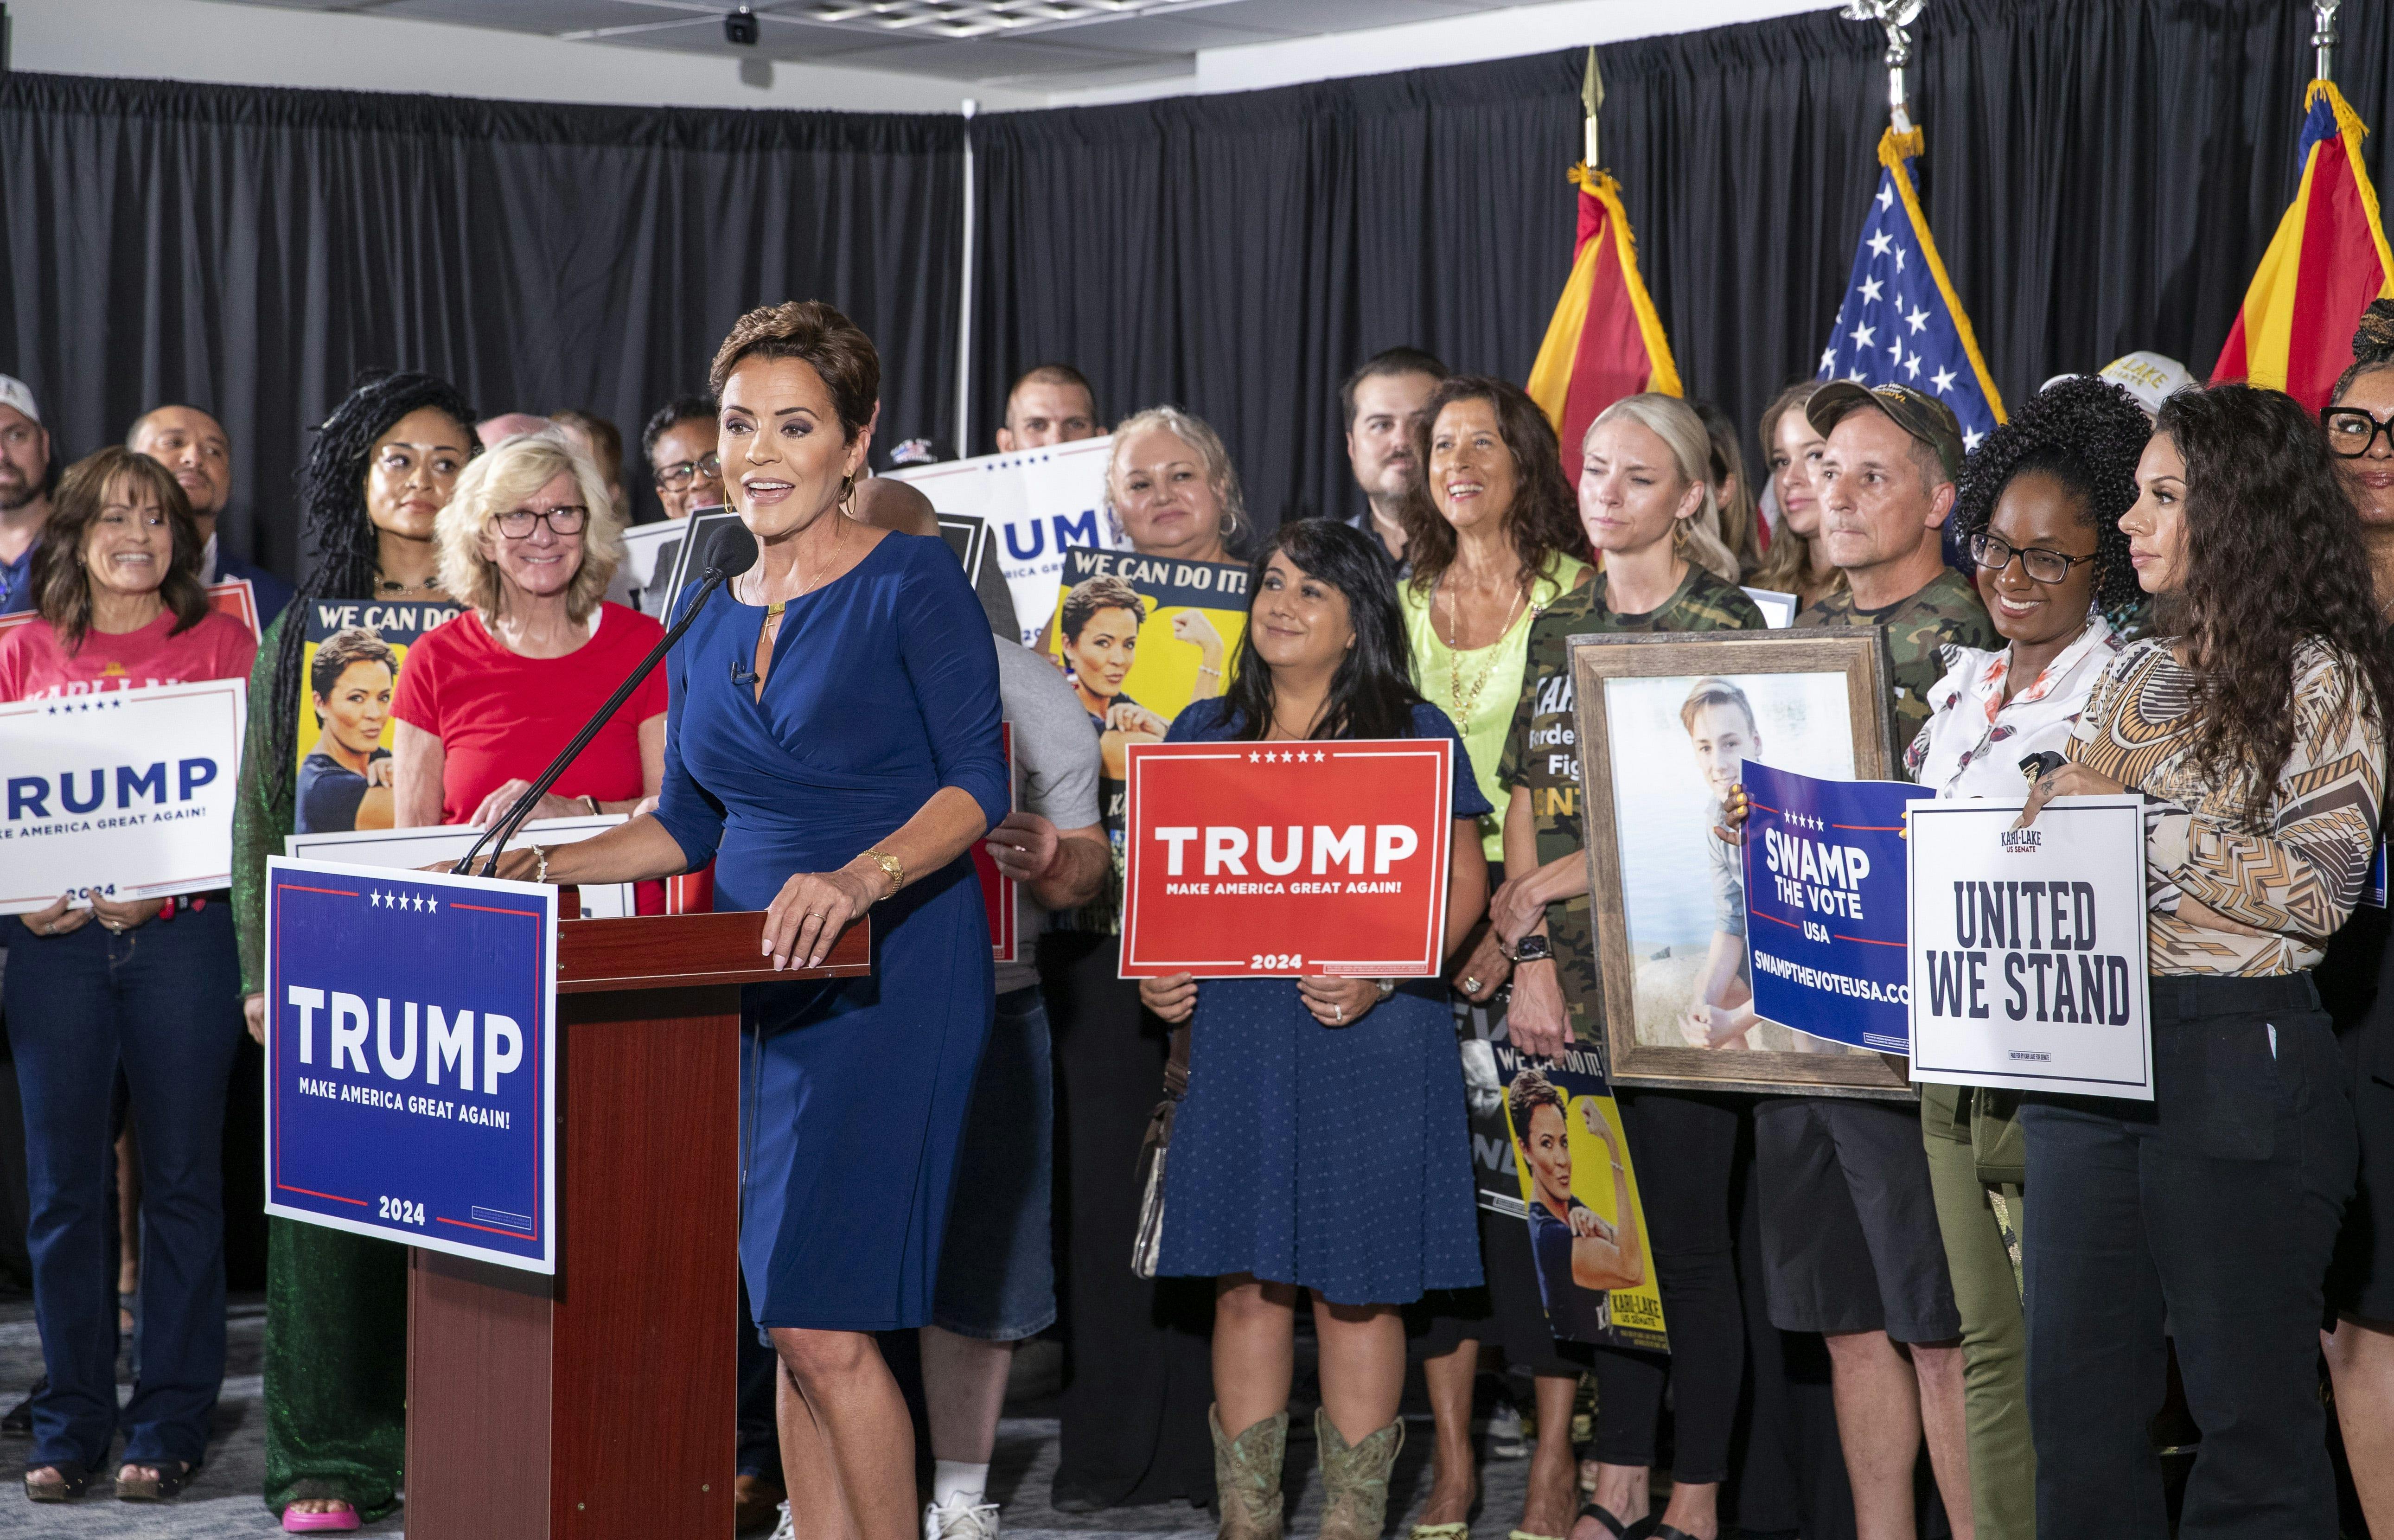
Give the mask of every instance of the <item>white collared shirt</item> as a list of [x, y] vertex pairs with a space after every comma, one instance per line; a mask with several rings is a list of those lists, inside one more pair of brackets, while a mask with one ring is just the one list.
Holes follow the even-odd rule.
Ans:
[[2098, 678], [2124, 643], [2099, 614], [2090, 616], [2086, 629], [2047, 665], [2037, 678], [2006, 703], [2002, 695], [2011, 663], [2011, 648], [1996, 652], [1950, 646], [1943, 650], [1948, 670], [1927, 694], [1932, 717], [1907, 750], [1904, 761], [1909, 777], [1941, 798], [2008, 797], [2025, 795], [2028, 783], [2019, 768], [2021, 758], [2044, 752], [2061, 753]]

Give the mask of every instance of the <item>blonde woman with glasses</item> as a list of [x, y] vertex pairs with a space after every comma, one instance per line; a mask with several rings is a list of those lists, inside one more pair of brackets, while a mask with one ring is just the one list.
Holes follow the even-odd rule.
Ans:
[[[468, 611], [424, 636], [410, 652], [393, 704], [396, 825], [488, 824], [502, 815], [663, 635], [658, 621], [600, 599], [622, 555], [622, 520], [594, 463], [561, 433], [553, 430], [508, 440], [467, 467], [435, 524], [442, 586]], [[534, 818], [630, 811], [658, 793], [663, 779], [666, 691], [663, 670], [651, 674], [540, 800]]]

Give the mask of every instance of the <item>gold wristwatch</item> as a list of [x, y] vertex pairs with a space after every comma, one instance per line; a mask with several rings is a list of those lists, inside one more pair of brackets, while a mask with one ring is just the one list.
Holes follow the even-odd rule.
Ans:
[[892, 893], [903, 888], [904, 875], [902, 864], [896, 857], [876, 848], [863, 852], [863, 856], [882, 868], [889, 876], [893, 884]]

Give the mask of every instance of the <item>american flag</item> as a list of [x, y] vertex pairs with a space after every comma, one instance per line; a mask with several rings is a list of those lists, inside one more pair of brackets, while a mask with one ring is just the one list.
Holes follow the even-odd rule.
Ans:
[[1944, 270], [1918, 204], [1905, 161], [1920, 150], [1919, 131], [1900, 135], [1889, 129], [1880, 146], [1882, 175], [1857, 247], [1848, 293], [1820, 362], [1819, 380], [1849, 379], [1870, 386], [1897, 382], [1938, 398], [1954, 412], [1969, 452], [2005, 417], [2001, 399], [1985, 368], [1967, 319]]

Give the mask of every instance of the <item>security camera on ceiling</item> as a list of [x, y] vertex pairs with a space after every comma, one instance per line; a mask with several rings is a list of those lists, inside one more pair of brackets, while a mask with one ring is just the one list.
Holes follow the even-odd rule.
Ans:
[[736, 46], [752, 46], [758, 43], [759, 28], [756, 17], [748, 6], [743, 5], [725, 16], [723, 24], [727, 41]]

